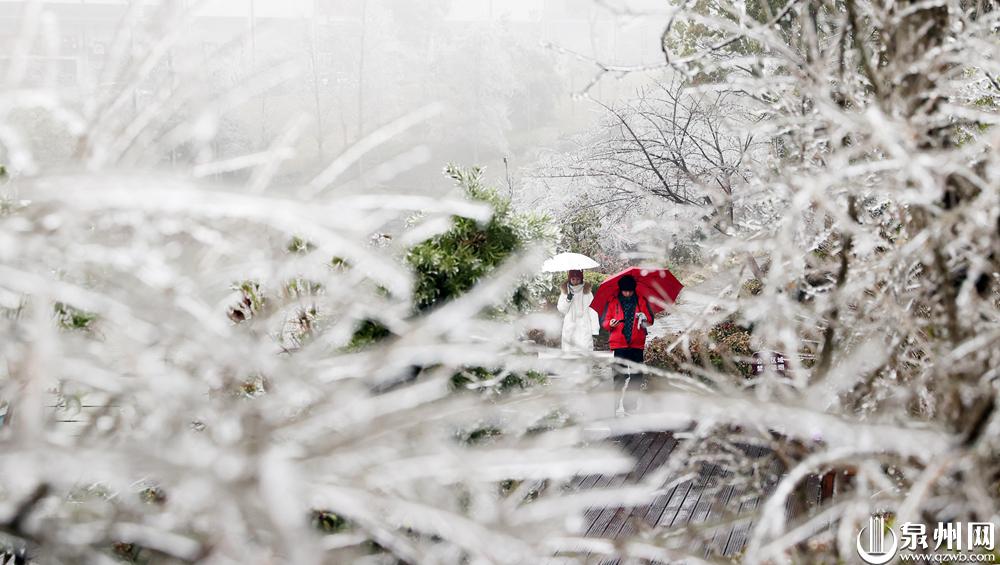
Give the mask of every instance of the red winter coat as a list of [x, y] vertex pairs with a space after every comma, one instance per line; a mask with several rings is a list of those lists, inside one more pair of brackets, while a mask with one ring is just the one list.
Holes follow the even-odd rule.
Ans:
[[[630, 321], [623, 321], [624, 311], [617, 298], [609, 302], [602, 319], [601, 326], [610, 333], [609, 344], [610, 349], [616, 349], [631, 348], [644, 349], [647, 332], [635, 317]], [[644, 312], [648, 323], [653, 323], [653, 317], [645, 299], [639, 298], [636, 312]], [[632, 338], [630, 342], [626, 341], [624, 331], [625, 323], [633, 323]], [[614, 328], [609, 325], [612, 318], [620, 321]]]

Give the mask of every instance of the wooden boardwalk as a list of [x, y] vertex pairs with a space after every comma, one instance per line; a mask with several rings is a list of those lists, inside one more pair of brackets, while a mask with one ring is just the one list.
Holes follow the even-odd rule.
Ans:
[[[756, 494], [746, 492], [729, 472], [716, 465], [701, 465], [697, 475], [688, 478], [673, 476], [664, 477], [659, 493], [650, 502], [636, 506], [593, 508], [586, 513], [585, 526], [586, 536], [613, 539], [627, 538], [640, 531], [654, 538], [663, 533], [676, 531], [680, 534], [670, 539], [666, 546], [698, 558], [739, 556], [745, 546], [752, 522], [744, 515], [758, 506], [761, 496], [770, 495], [776, 481], [765, 484], [762, 492]], [[617, 437], [613, 440], [637, 462], [629, 473], [617, 475], [592, 475], [578, 478], [574, 486], [580, 490], [618, 487], [641, 482], [666, 464], [678, 446], [678, 440], [670, 433], [651, 432]], [[765, 468], [768, 475], [776, 477], [780, 467], [778, 461], [762, 448], [745, 445], [744, 450], [747, 456]], [[601, 565], [619, 565], [621, 559], [605, 559]]]

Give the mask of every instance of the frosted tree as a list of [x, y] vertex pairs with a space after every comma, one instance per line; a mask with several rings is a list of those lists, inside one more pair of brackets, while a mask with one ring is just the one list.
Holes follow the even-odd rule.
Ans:
[[[160, 563], [539, 562], [572, 542], [572, 517], [592, 503], [561, 487], [577, 473], [621, 472], [630, 462], [614, 449], [582, 447], [584, 412], [571, 419], [572, 391], [588, 378], [585, 364], [541, 360], [521, 338], [522, 324], [490, 315], [539, 267], [541, 250], [521, 245], [459, 297], [414, 316], [414, 278], [404, 258], [410, 248], [448, 230], [454, 222], [488, 225], [495, 209], [457, 194], [428, 196], [419, 192], [372, 195], [339, 190], [342, 177], [362, 155], [397, 132], [434, 115], [434, 108], [416, 109], [359, 141], [312, 178], [288, 187], [274, 182], [299, 141], [295, 130], [278, 135], [265, 150], [233, 156], [217, 145], [221, 124], [242, 117], [243, 103], [273, 85], [300, 78], [286, 65], [262, 70], [227, 90], [207, 88], [219, 67], [181, 66], [173, 80], [153, 71], [185, 36], [187, 12], [170, 2], [141, 17], [133, 11], [102, 72], [118, 79], [70, 88], [35, 82], [15, 70], [32, 63], [31, 46], [57, 40], [51, 18], [37, 2], [26, 12], [23, 38], [0, 96], [0, 157], [11, 173], [0, 186], [0, 403], [0, 543], [40, 563], [110, 563], [119, 558]], [[31, 120], [11, 120], [27, 108], [63, 125], [59, 139], [77, 149], [64, 161], [45, 161], [46, 143], [30, 143]], [[359, 327], [372, 318], [387, 326], [393, 337], [360, 349], [350, 345]], [[562, 379], [508, 391], [492, 385], [526, 374], [566, 373]], [[492, 381], [457, 382], [454, 377], [470, 367], [488, 367]], [[418, 380], [401, 380], [415, 365], [424, 368]], [[170, 174], [158, 169], [174, 155]], [[141, 92], [145, 104], [130, 103]]]
[[605, 247], [637, 246], [637, 238], [620, 242], [621, 226], [645, 217], [659, 217], [658, 229], [671, 232], [668, 255], [683, 262], [700, 254], [698, 242], [710, 234], [730, 237], [743, 233], [745, 224], [758, 218], [758, 200], [739, 193], [755, 160], [766, 150], [750, 130], [740, 129], [754, 118], [748, 115], [740, 97], [726, 92], [698, 93], [677, 77], [662, 82], [653, 79], [650, 85], [639, 89], [635, 97], [613, 106], [597, 103], [606, 115], [600, 128], [576, 139], [573, 151], [551, 155], [531, 174], [528, 190], [547, 194], [548, 204], [573, 221], [596, 213], [605, 228]]
[[[700, 93], [732, 96], [752, 114], [753, 123], [737, 129], [770, 147], [739, 181], [739, 193], [767, 205], [744, 225], [743, 237], [728, 240], [714, 249], [718, 269], [741, 264], [748, 253], [768, 265], [759, 294], [741, 298], [725, 293], [705, 325], [731, 315], [752, 328], [755, 349], [785, 351], [791, 364], [787, 379], [770, 373], [752, 383], [757, 406], [731, 412], [718, 408], [743, 395], [720, 373], [714, 377], [724, 395], [703, 399], [695, 421], [758, 426], [783, 435], [765, 441], [786, 457], [776, 492], [760, 507], [744, 562], [789, 561], [812, 547], [852, 561], [855, 526], [872, 511], [891, 512], [900, 521], [996, 521], [998, 425], [995, 409], [997, 389], [998, 256], [1000, 211], [996, 187], [997, 27], [993, 3], [879, 3], [851, 0], [779, 3], [703, 2], [681, 4], [668, 20], [662, 39], [666, 61]], [[817, 513], [786, 521], [786, 503], [807, 476], [834, 468], [851, 469], [854, 483]], [[804, 540], [833, 542], [808, 547]]]
[[740, 178], [743, 169], [748, 168], [753, 137], [750, 133], [738, 138], [726, 125], [728, 114], [738, 114], [738, 100], [723, 93], [710, 98], [693, 94], [682, 81], [675, 80], [669, 84], [659, 83], [641, 90], [636, 98], [617, 107], [605, 107], [607, 114], [605, 126], [592, 141], [572, 155], [567, 163], [546, 176], [558, 178], [584, 178], [597, 181], [596, 189], [606, 193], [605, 198], [618, 204], [608, 209], [636, 212], [658, 200], [672, 204], [711, 208], [714, 200], [723, 203], [730, 223], [735, 216], [732, 200], [732, 186], [746, 181]]
[[[998, 44], [995, 5], [989, 2], [881, 3], [854, 0], [794, 2], [680, 2], [666, 16], [661, 43], [669, 75], [685, 81], [679, 97], [651, 109], [641, 101], [611, 113], [621, 132], [600, 132], [580, 143], [589, 159], [552, 158], [543, 184], [559, 187], [558, 177], [569, 177], [595, 195], [588, 204], [619, 212], [635, 202], [631, 194], [664, 190], [667, 210], [640, 209], [629, 221], [654, 244], [680, 228], [667, 220], [669, 210], [689, 207], [718, 176], [699, 182], [680, 165], [647, 148], [676, 146], [683, 137], [671, 125], [688, 107], [684, 100], [722, 100], [720, 131], [733, 140], [754, 140], [723, 199], [712, 199], [716, 212], [689, 217], [686, 224], [708, 235], [705, 271], [716, 278], [736, 274], [741, 284], [728, 287], [665, 348], [683, 361], [671, 367], [711, 384], [704, 394], [663, 392], [634, 429], [655, 430], [694, 424], [682, 466], [696, 472], [703, 463], [720, 464], [753, 490], [775, 481], [774, 491], [758, 508], [728, 519], [754, 520], [743, 563], [855, 561], [854, 536], [872, 511], [891, 514], [897, 522], [997, 521], [998, 466], [997, 347], [1000, 198], [996, 189], [997, 157]], [[771, 370], [748, 379], [705, 357], [721, 355], [723, 343], [711, 343], [712, 351], [695, 351], [693, 335], [718, 332], [720, 321], [750, 329], [750, 351], [782, 351], [789, 363], [784, 375]], [[833, 499], [808, 513], [796, 505], [805, 482], [830, 470], [849, 477]], [[703, 531], [637, 533], [638, 542], [686, 549]], [[769, 470], [745, 453], [747, 445], [763, 447], [775, 465]], [[641, 251], [647, 261], [669, 261], [670, 249], [648, 245]], [[629, 68], [603, 65], [601, 73], [614, 77], [629, 73]]]
[[[538, 250], [520, 249], [461, 296], [415, 316], [407, 250], [449, 229], [456, 217], [486, 224], [492, 207], [460, 197], [404, 193], [374, 196], [341, 190], [343, 177], [371, 149], [435, 115], [435, 107], [417, 109], [367, 135], [309, 179], [279, 189], [275, 179], [298, 141], [292, 129], [259, 152], [230, 156], [217, 147], [222, 127], [248, 99], [298, 75], [278, 64], [220, 92], [204, 86], [225, 68], [178, 67], [178, 76], [154, 72], [181, 40], [185, 13], [169, 2], [109, 48], [109, 62], [91, 88], [62, 88], [24, 73], [33, 46], [52, 44], [56, 33], [40, 2], [29, 11], [0, 96], [0, 160], [8, 167], [0, 208], [0, 407], [0, 541], [47, 563], [109, 562], [113, 559], [219, 563], [280, 562], [535, 563], [555, 557], [580, 562], [602, 555], [661, 561], [702, 559], [700, 531], [643, 530], [617, 542], [581, 538], [578, 518], [586, 508], [648, 502], [669, 481], [702, 463], [724, 464], [744, 491], [771, 492], [759, 507], [734, 518], [753, 521], [744, 563], [851, 561], [854, 527], [872, 511], [892, 512], [898, 521], [997, 521], [997, 249], [1000, 244], [996, 146], [997, 46], [993, 4], [832, 1], [780, 5], [723, 1], [682, 4], [669, 17], [662, 40], [667, 63], [689, 81], [681, 99], [726, 100], [746, 116], [724, 124], [727, 137], [765, 144], [730, 180], [744, 213], [728, 226], [709, 213], [703, 229], [718, 232], [707, 267], [748, 277], [746, 256], [761, 260], [758, 294], [721, 293], [690, 330], [696, 332], [727, 318], [752, 328], [754, 348], [786, 352], [790, 371], [747, 379], [693, 359], [662, 372], [641, 413], [603, 426], [618, 432], [681, 430], [684, 443], [667, 467], [636, 487], [575, 491], [573, 477], [627, 471], [632, 463], [612, 449], [588, 442], [588, 426], [613, 400], [592, 388], [591, 361], [547, 361], [520, 337], [528, 323], [490, 315], [541, 262]], [[853, 482], [814, 512], [785, 512], [806, 477], [831, 469], [851, 469]], [[32, 138], [31, 113], [41, 114], [70, 153], [53, 164], [45, 159], [52, 144]], [[393, 336], [363, 348], [350, 347], [360, 325], [375, 318]], [[687, 176], [677, 193], [693, 200], [717, 180], [714, 173]], [[504, 388], [496, 384], [530, 372], [557, 376], [537, 386]], [[766, 470], [742, 450], [747, 443], [771, 454]], [[468, 367], [487, 367], [486, 379], [455, 382]], [[157, 169], [170, 159], [176, 165], [168, 176]], [[237, 171], [244, 182], [217, 184]], [[731, 200], [710, 197], [713, 211]], [[650, 230], [673, 229], [653, 219]]]

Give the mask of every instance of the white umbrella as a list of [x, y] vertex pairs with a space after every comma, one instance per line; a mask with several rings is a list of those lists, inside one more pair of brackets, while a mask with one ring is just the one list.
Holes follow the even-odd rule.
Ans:
[[573, 270], [580, 270], [594, 268], [600, 266], [597, 262], [585, 255], [576, 253], [567, 253], [558, 254], [544, 262], [542, 268], [543, 272], [557, 272]]

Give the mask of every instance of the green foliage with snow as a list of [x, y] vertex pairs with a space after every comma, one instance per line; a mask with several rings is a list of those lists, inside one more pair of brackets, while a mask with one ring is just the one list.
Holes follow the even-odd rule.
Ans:
[[[554, 240], [555, 234], [551, 220], [545, 215], [530, 213], [517, 213], [512, 210], [511, 202], [483, 182], [483, 171], [476, 167], [465, 169], [450, 164], [445, 171], [464, 192], [469, 199], [486, 203], [493, 209], [493, 216], [484, 224], [468, 218], [454, 216], [451, 229], [412, 248], [406, 258], [416, 274], [414, 306], [417, 311], [426, 311], [437, 304], [454, 298], [469, 290], [487, 274], [529, 243]], [[539, 289], [530, 281], [526, 281], [512, 294], [511, 305], [518, 309], [523, 309], [539, 296]]]
[[[484, 182], [482, 169], [476, 167], [466, 168], [450, 165], [444, 171], [454, 181], [468, 199], [485, 203], [492, 209], [492, 215], [486, 223], [455, 215], [449, 230], [412, 247], [405, 258], [415, 274], [413, 308], [416, 313], [425, 312], [472, 289], [476, 284], [505, 261], [529, 244], [544, 243], [552, 244], [558, 235], [550, 218], [543, 214], [514, 212], [510, 201]], [[540, 301], [548, 287], [547, 277], [535, 277], [523, 281], [510, 296], [506, 309], [522, 310]], [[362, 347], [390, 336], [389, 330], [376, 321], [366, 320], [356, 331], [348, 348]]]

